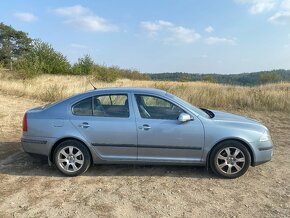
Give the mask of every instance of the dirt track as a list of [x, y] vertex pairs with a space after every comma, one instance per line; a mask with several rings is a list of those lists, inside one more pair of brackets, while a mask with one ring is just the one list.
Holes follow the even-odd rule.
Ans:
[[273, 160], [266, 164], [250, 169], [243, 177], [233, 180], [227, 180], [219, 179], [202, 167], [150, 166], [133, 166], [123, 165], [93, 166], [85, 175], [74, 178], [63, 177], [54, 167], [49, 167], [45, 160], [34, 159], [23, 153], [19, 141], [21, 130], [21, 121], [23, 113], [27, 108], [36, 106], [43, 103], [24, 98], [0, 94], [0, 217], [26, 217], [30, 216], [43, 217], [53, 217], [57, 216], [66, 217], [152, 217], [210, 217], [289, 217], [290, 209], [290, 114], [239, 111], [239, 113], [253, 117], [264, 122], [270, 129], [275, 146]]

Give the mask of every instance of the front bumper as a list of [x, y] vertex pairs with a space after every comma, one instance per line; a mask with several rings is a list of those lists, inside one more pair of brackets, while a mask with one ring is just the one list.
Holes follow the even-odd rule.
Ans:
[[272, 159], [273, 153], [273, 144], [271, 140], [267, 140], [269, 141], [257, 142], [251, 143], [252, 147], [254, 151], [253, 152], [254, 159], [252, 162], [252, 166], [256, 166], [269, 161]]

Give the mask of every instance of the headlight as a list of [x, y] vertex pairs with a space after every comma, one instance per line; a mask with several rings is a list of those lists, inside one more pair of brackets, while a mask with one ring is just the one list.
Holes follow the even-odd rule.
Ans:
[[262, 136], [261, 136], [259, 141], [262, 142], [267, 141], [271, 139], [268, 131], [265, 131]]

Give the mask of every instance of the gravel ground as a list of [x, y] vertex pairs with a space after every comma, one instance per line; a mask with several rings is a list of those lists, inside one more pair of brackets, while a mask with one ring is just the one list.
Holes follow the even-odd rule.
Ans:
[[44, 103], [21, 97], [6, 95], [0, 92], [0, 217], [97, 217], [218, 217], [290, 217], [290, 119], [289, 114], [274, 112], [261, 112], [241, 111], [235, 112], [260, 120], [269, 127], [275, 145], [273, 161], [257, 167], [251, 167], [247, 173], [240, 178], [233, 180], [219, 179], [202, 167], [111, 165], [100, 165], [92, 167], [82, 176], [72, 178], [64, 177], [53, 167], [49, 167], [46, 160], [34, 159], [23, 152], [19, 140], [21, 132], [21, 121], [24, 111], [28, 108], [43, 104]]

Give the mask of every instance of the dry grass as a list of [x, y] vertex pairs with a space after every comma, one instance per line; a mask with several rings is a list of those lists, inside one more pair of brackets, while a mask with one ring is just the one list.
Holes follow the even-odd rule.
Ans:
[[62, 176], [55, 167], [49, 167], [46, 160], [35, 159], [24, 153], [19, 142], [21, 131], [21, 120], [26, 109], [37, 106], [43, 102], [24, 97], [4, 95], [0, 91], [0, 217], [116, 217], [214, 217], [218, 216], [227, 218], [232, 217], [285, 217], [289, 218], [290, 210], [290, 173], [289, 169], [290, 163], [289, 155], [290, 151], [289, 141], [290, 121], [289, 114], [280, 112], [236, 111], [232, 112], [251, 117], [264, 123], [270, 130], [274, 144], [274, 156], [271, 162], [252, 168], [243, 176], [234, 180], [226, 180], [217, 178], [203, 167], [183, 166], [144, 166], [118, 165], [102, 165], [92, 166], [85, 175], [67, 178]]
[[[248, 87], [225, 85], [202, 82], [166, 82], [119, 80], [113, 83], [96, 82], [94, 83], [98, 88], [109, 87], [149, 87], [162, 89], [170, 92], [190, 102], [195, 105], [203, 107], [232, 109], [277, 111], [290, 112], [290, 83], [285, 83], [271, 84], [262, 86]], [[0, 72], [0, 91], [11, 95], [23, 96], [47, 102], [58, 100], [68, 96], [93, 89], [88, 81], [92, 80], [87, 76], [73, 76], [51, 75], [43, 75], [30, 80], [17, 80], [3, 72]]]
[[[249, 110], [241, 110], [232, 112], [251, 117], [264, 123], [270, 130], [275, 147], [273, 160], [266, 164], [250, 169], [244, 176], [234, 180], [225, 180], [219, 179], [207, 172], [206, 168], [187, 166], [136, 166], [122, 165], [118, 166], [106, 165], [92, 166], [84, 176], [69, 178], [62, 177], [56, 169], [47, 165], [47, 160], [32, 159], [22, 151], [19, 139], [21, 132], [21, 120], [25, 110], [43, 103], [40, 99], [55, 99], [83, 91], [91, 88], [86, 77], [44, 76], [28, 82], [9, 80], [8, 76], [3, 76], [0, 81], [0, 217], [124, 217], [159, 217], [214, 217], [218, 214], [223, 217], [289, 217], [290, 211], [290, 185], [289, 132], [290, 128], [289, 113], [275, 112], [267, 113]], [[245, 108], [269, 107], [270, 99], [273, 104], [271, 108], [279, 108], [280, 103], [289, 104], [289, 84], [279, 84], [252, 88], [203, 83], [151, 82], [122, 81], [112, 84], [96, 84], [100, 86], [128, 86], [159, 87], [173, 92], [187, 99], [191, 99], [202, 105], [215, 105], [232, 108], [240, 106], [235, 102], [239, 102]], [[261, 101], [261, 96], [269, 101]]]

